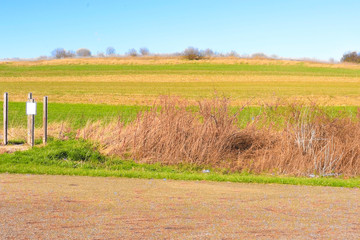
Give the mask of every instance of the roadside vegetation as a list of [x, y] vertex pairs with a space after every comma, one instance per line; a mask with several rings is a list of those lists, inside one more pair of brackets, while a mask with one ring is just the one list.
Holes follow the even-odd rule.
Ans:
[[103, 153], [112, 156], [124, 157], [129, 156], [139, 162], [170, 164], [170, 165], [183, 163], [199, 165], [209, 165], [216, 168], [227, 169], [231, 172], [240, 172], [245, 171], [258, 174], [267, 173], [273, 173], [277, 175], [310, 176], [334, 176], [343, 175], [349, 177], [360, 175], [360, 143], [358, 139], [360, 132], [360, 110], [354, 118], [344, 117], [331, 117], [317, 105], [307, 106], [296, 104], [288, 106], [285, 114], [281, 114], [281, 108], [277, 115], [270, 110], [280, 107], [275, 105], [254, 118], [244, 126], [240, 126], [238, 121], [243, 109], [232, 112], [226, 98], [199, 101], [196, 109], [184, 99], [165, 98], [160, 101], [159, 105], [138, 115], [137, 120], [125, 126], [122, 122], [113, 122], [104, 125], [100, 122], [90, 123], [78, 133], [78, 137], [101, 143]]
[[[125, 125], [135, 120], [140, 112], [150, 110], [152, 106], [130, 105], [117, 105], [95, 104], [90, 104], [50, 103], [48, 115], [49, 129], [49, 134], [57, 138], [61, 138], [65, 135], [74, 135], [73, 133], [89, 124], [99, 121], [103, 124], [118, 121]], [[243, 107], [229, 106], [229, 111], [234, 113], [241, 108], [241, 113], [237, 115], [237, 123], [241, 128], [245, 127], [256, 119], [258, 119], [260, 115], [267, 114], [268, 121], [279, 124], [290, 114], [291, 108], [287, 100], [279, 99], [271, 103], [267, 103], [260, 106], [253, 106], [243, 105]], [[26, 138], [26, 130], [27, 118], [25, 114], [25, 108], [26, 106], [24, 102], [14, 102], [10, 101], [9, 106], [9, 138], [17, 142], [23, 142]], [[333, 118], [340, 117], [348, 117], [352, 119], [356, 118], [358, 106], [319, 106], [326, 115]], [[42, 122], [42, 103], [38, 102], [38, 108], [39, 112], [35, 117], [36, 136], [40, 139]], [[3, 119], [2, 108], [0, 108], [0, 123]], [[196, 102], [190, 102], [196, 110]], [[158, 105], [159, 101], [154, 101], [153, 104]], [[1, 127], [0, 134], [3, 132]], [[2, 103], [0, 100], [0, 107]]]
[[0, 173], [36, 174], [61, 175], [97, 176], [108, 177], [120, 177], [157, 179], [192, 180], [223, 181], [232, 182], [255, 183], [271, 183], [301, 185], [327, 186], [340, 187], [360, 187], [360, 178], [353, 178], [345, 179], [340, 177], [336, 178], [323, 177], [317, 178], [308, 178], [266, 175], [256, 175], [245, 172], [241, 173], [228, 173], [224, 170], [211, 168], [208, 166], [197, 166], [186, 164], [182, 164], [174, 166], [168, 166], [158, 163], [152, 164], [138, 163], [130, 159], [124, 160], [114, 157], [103, 156], [97, 149], [96, 145], [82, 140], [69, 140], [65, 141], [57, 140], [51, 140], [47, 146], [43, 147], [36, 147], [30, 150], [22, 152], [17, 152], [10, 154], [0, 154]]

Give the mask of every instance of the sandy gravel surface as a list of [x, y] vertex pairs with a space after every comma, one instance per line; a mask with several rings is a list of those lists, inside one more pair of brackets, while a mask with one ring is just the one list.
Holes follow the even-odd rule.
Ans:
[[0, 174], [0, 239], [245, 239], [360, 239], [360, 189], [279, 185], [241, 184], [194, 181], [181, 181], [83, 177], [22, 175]]

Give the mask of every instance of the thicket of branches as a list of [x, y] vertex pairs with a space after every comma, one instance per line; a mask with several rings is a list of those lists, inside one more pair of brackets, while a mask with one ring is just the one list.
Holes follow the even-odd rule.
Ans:
[[236, 172], [269, 173], [308, 176], [314, 175], [323, 176], [341, 175], [348, 176], [360, 176], [360, 142], [357, 138], [360, 134], [360, 108], [357, 118], [344, 117], [334, 118], [324, 112], [320, 107], [314, 106], [307, 107], [299, 104], [292, 104], [285, 106], [288, 111], [284, 116], [282, 128], [273, 116], [275, 110], [281, 107], [274, 105], [243, 128], [239, 127], [237, 115], [242, 114], [241, 109], [236, 112], [232, 111], [227, 99], [217, 99], [198, 101], [197, 112], [187, 100], [166, 97], [161, 99], [160, 104], [147, 111], [140, 113], [135, 121], [125, 126], [121, 121], [112, 122], [106, 125], [100, 122], [88, 123], [86, 127], [78, 132], [78, 137], [100, 142], [103, 153], [132, 159], [141, 162], [168, 164], [172, 165], [182, 163], [223, 168]]
[[358, 52], [352, 51], [354, 52], [345, 53], [342, 58], [341, 61], [343, 62], [347, 62], [360, 63], [360, 52]]

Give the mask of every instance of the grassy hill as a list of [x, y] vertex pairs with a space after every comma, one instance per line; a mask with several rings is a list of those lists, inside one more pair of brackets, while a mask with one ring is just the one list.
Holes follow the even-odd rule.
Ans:
[[181, 59], [147, 58], [125, 58], [123, 59], [72, 59], [32, 62], [12, 62], [0, 64], [0, 89], [9, 92], [11, 101], [25, 101], [27, 92], [33, 92], [36, 99], [48, 95], [51, 102], [78, 103], [92, 103], [149, 105], [160, 95], [175, 95], [194, 100], [213, 96], [215, 94], [230, 97], [235, 105], [244, 103], [253, 98], [252, 105], [258, 105], [265, 101], [270, 101], [278, 97], [292, 100], [297, 99], [317, 101], [321, 104], [332, 105], [360, 105], [360, 67], [354, 65], [313, 63], [309, 62], [241, 59], [215, 59], [196, 61], [189, 61]]

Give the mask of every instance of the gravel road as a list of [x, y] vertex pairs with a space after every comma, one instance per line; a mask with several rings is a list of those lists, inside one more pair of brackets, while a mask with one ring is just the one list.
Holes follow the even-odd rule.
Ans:
[[67, 176], [53, 176], [0, 174], [0, 239], [274, 239], [360, 239], [360, 190], [343, 188], [253, 184], [206, 182], [202, 181], [184, 181], [114, 178]]

